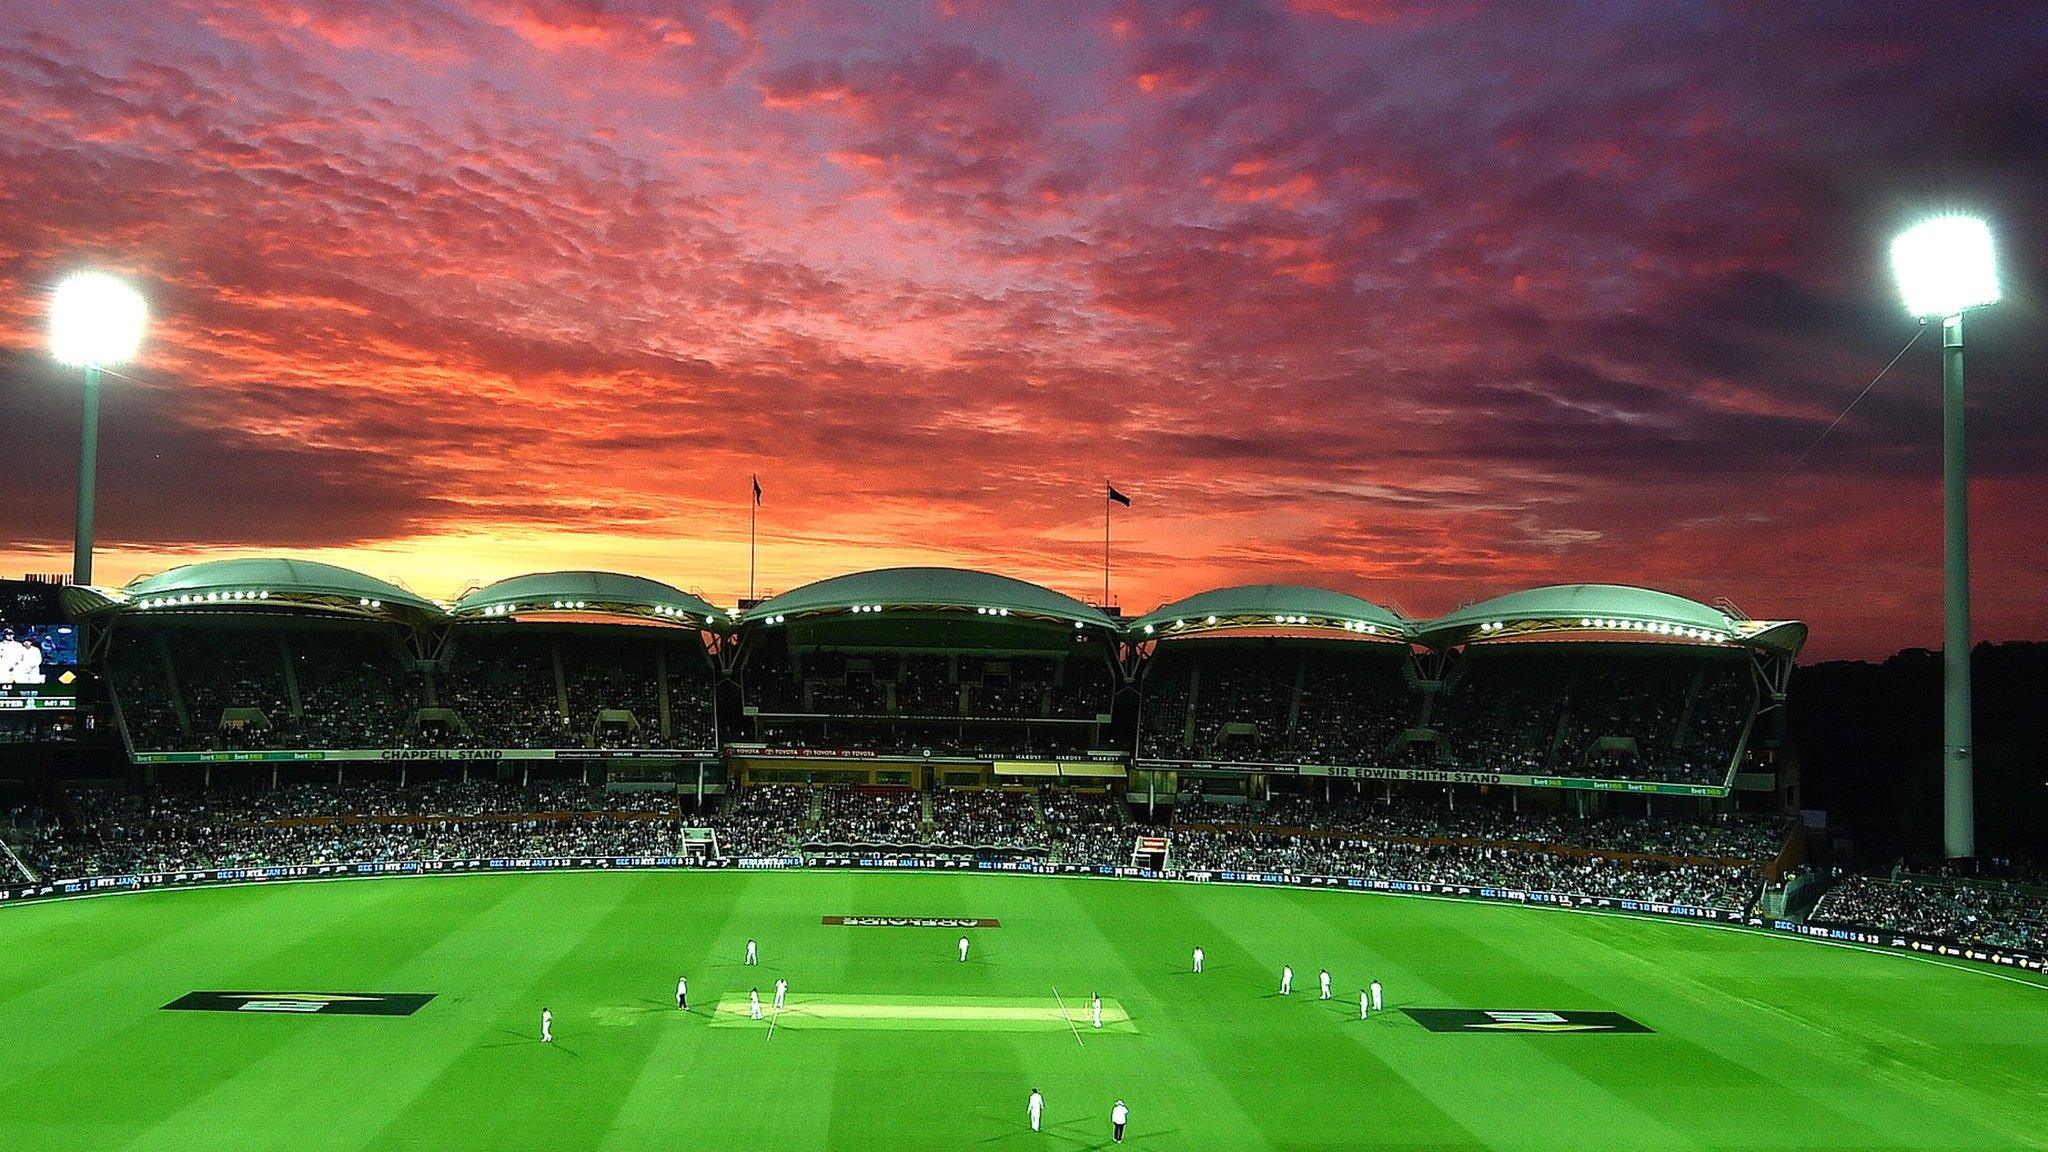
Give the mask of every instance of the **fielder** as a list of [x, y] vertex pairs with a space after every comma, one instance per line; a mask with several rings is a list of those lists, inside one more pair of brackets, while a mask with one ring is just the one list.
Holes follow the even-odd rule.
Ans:
[[1331, 1000], [1331, 977], [1327, 969], [1321, 969], [1320, 974], [1320, 1000]]
[[773, 1004], [774, 1009], [779, 1010], [784, 1007], [788, 981], [783, 978], [778, 978], [775, 985]]
[[964, 963], [968, 957], [970, 943], [969, 938], [963, 935], [958, 942], [959, 960]]
[[1291, 994], [1292, 972], [1291, 965], [1283, 965], [1280, 994], [1284, 996]]
[[1102, 1027], [1102, 1006], [1099, 994], [1092, 994], [1092, 1019], [1093, 1027], [1098, 1029]]
[[1115, 1143], [1119, 1144], [1123, 1142], [1124, 1132], [1128, 1117], [1128, 1110], [1123, 1100], [1119, 1099], [1115, 1102], [1112, 1110], [1113, 1138]]
[[552, 1013], [548, 1008], [544, 1007], [541, 1014], [541, 1043], [551, 1043], [552, 1037], [551, 1033]]
[[687, 977], [679, 977], [676, 992], [677, 1006], [679, 1010], [688, 1011], [687, 998]]
[[1380, 982], [1373, 980], [1370, 985], [1371, 998], [1373, 1010], [1378, 1011], [1382, 1010], [1382, 991]]
[[1193, 969], [1194, 973], [1199, 974], [1203, 971], [1203, 965], [1205, 957], [1204, 950], [1198, 946], [1193, 949]]
[[746, 943], [744, 964], [749, 965], [753, 965], [757, 964], [757, 950], [755, 940], [749, 938]]
[[762, 1018], [762, 1011], [757, 988], [750, 989], [750, 1019], [758, 1021]]
[[1370, 1005], [1368, 993], [1365, 989], [1361, 989], [1360, 998], [1361, 1021], [1369, 1020], [1369, 1011]]
[[1028, 1098], [1027, 1107], [1031, 1130], [1036, 1132], [1041, 1130], [1041, 1118], [1044, 1105], [1043, 1098], [1038, 1089], [1033, 1088]]

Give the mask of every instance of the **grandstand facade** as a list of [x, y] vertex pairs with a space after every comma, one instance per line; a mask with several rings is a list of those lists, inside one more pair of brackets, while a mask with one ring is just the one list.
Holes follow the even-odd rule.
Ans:
[[1054, 778], [1123, 783], [1154, 798], [1192, 792], [1262, 799], [1320, 778], [1715, 796], [1769, 783], [1757, 769], [1782, 722], [1785, 680], [1806, 632], [1797, 622], [1759, 622], [1667, 593], [1613, 585], [1557, 585], [1479, 602], [1433, 620], [1414, 620], [1355, 596], [1294, 584], [1214, 589], [1128, 620], [1024, 580], [954, 568], [894, 568], [823, 579], [742, 609], [725, 609], [662, 582], [610, 572], [551, 572], [512, 577], [440, 603], [336, 565], [280, 559], [191, 564], [114, 589], [65, 589], [129, 756], [137, 765], [450, 760], [603, 762], [718, 792], [725, 780], [931, 786], [1018, 783]]

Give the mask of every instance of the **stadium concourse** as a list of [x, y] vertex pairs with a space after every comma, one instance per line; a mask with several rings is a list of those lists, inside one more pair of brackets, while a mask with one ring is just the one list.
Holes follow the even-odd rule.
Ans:
[[1794, 781], [1777, 771], [1786, 678], [1806, 631], [1646, 589], [1594, 584], [1531, 589], [1422, 621], [1329, 589], [1277, 584], [1214, 589], [1128, 620], [1040, 586], [989, 573], [937, 568], [889, 569], [831, 578], [731, 610], [659, 581], [603, 571], [538, 573], [500, 581], [442, 603], [328, 563], [275, 559], [190, 564], [116, 588], [63, 590], [121, 743], [122, 767], [51, 786], [10, 820], [13, 869], [28, 891], [101, 879], [284, 867], [572, 859], [706, 864], [856, 864], [872, 859], [1277, 881], [1302, 878], [1773, 924], [1818, 934], [2026, 952], [2044, 947], [2039, 888], [1851, 878], [1833, 887], [1804, 867]]

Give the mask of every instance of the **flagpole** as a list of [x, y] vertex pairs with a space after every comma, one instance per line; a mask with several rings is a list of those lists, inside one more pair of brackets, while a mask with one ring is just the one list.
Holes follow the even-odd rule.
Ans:
[[753, 478], [753, 487], [750, 493], [749, 540], [749, 602], [756, 600], [755, 580], [756, 576], [755, 547], [756, 533], [756, 522], [759, 504], [759, 493], [758, 477]]
[[1110, 486], [1105, 480], [1105, 513], [1103, 587], [1102, 607], [1105, 612], [1109, 610], [1110, 584], [1110, 542], [1111, 502], [1109, 494]]

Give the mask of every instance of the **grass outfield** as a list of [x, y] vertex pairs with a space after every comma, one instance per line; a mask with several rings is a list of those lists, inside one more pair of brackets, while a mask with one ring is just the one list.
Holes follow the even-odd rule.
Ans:
[[[1109, 1105], [1120, 1095], [1131, 1107], [1129, 1148], [2048, 1148], [2048, 990], [1988, 972], [1697, 925], [1360, 893], [954, 874], [649, 872], [391, 879], [153, 893], [0, 908], [0, 1147], [31, 1149], [1075, 1149], [1107, 1146]], [[1358, 1021], [1358, 987], [1377, 977], [1396, 1007], [1616, 1011], [1655, 1030], [1646, 1034], [1433, 1033], [1400, 1011]], [[162, 1010], [191, 991], [434, 994], [410, 1017]], [[952, 928], [825, 926], [823, 915], [995, 917], [961, 964]], [[759, 984], [765, 1007], [777, 976], [791, 981], [791, 1008], [774, 1033], [744, 1017], [747, 988]], [[1026, 1130], [1025, 1095], [1045, 1092], [1047, 1132]], [[673, 1009], [676, 975], [690, 976], [693, 1013]], [[541, 1005], [554, 1009], [556, 1043], [536, 1042]], [[1318, 1003], [1315, 973], [1330, 966], [1337, 1000]], [[1296, 968], [1295, 995], [1276, 996], [1281, 962]], [[1089, 993], [1104, 996], [1105, 1029], [1086, 1020]], [[761, 965], [740, 965], [746, 937], [761, 941]], [[1187, 971], [1195, 943], [1207, 949], [1207, 973]]]

